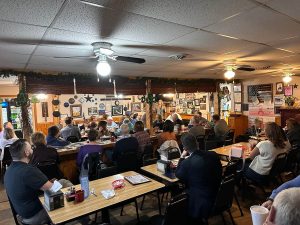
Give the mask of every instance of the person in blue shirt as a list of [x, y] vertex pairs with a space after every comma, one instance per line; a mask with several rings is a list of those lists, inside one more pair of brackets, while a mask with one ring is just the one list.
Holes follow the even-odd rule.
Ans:
[[270, 210], [274, 200], [277, 195], [278, 194], [282, 191], [291, 188], [300, 187], [300, 175], [295, 178], [294, 179], [284, 183], [276, 189], [273, 190], [271, 195], [266, 202], [265, 201], [262, 205]]
[[47, 145], [52, 146], [58, 147], [62, 147], [67, 145], [71, 143], [70, 142], [63, 140], [59, 138], [60, 134], [59, 133], [59, 128], [56, 126], [52, 126], [48, 128], [48, 134], [46, 138]]

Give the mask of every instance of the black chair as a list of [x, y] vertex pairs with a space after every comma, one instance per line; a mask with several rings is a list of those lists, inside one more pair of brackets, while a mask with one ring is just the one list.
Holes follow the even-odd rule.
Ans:
[[15, 135], [20, 139], [24, 138], [23, 137], [23, 132], [20, 130], [15, 130]]
[[9, 150], [10, 146], [10, 144], [9, 144], [5, 146], [3, 150], [4, 151], [3, 154], [3, 158], [1, 164], [1, 174], [2, 184], [4, 181], [4, 177], [6, 170], [7, 167], [11, 164], [12, 160], [12, 158]]
[[187, 194], [183, 193], [171, 199], [166, 208], [165, 214], [164, 216], [158, 215], [151, 217], [150, 222], [149, 220], [149, 225], [181, 225], [188, 224], [187, 210], [188, 202]]
[[105, 168], [101, 168], [100, 164], [99, 163], [97, 170], [97, 179], [99, 179], [107, 177], [114, 175], [118, 173], [117, 168], [116, 166], [109, 167]]
[[227, 133], [225, 137], [224, 144], [225, 146], [233, 144], [234, 140], [235, 129], [234, 131], [234, 129], [230, 129]]
[[215, 140], [205, 140], [204, 145], [204, 150], [206, 151], [214, 149], [220, 147], [220, 144]]
[[47, 177], [50, 180], [54, 178], [58, 179], [58, 180], [63, 178], [64, 177], [63, 174], [59, 168], [55, 161], [50, 161], [48, 162], [42, 162], [37, 164], [37, 168], [39, 168]]
[[69, 136], [66, 140], [72, 143], [79, 142], [79, 141], [78, 137], [74, 136]]
[[129, 171], [138, 171], [139, 169], [139, 162], [138, 158], [137, 153], [136, 151], [131, 151], [127, 152], [123, 152], [119, 155], [118, 156], [116, 161], [117, 169], [119, 173]]
[[235, 181], [233, 176], [232, 176], [225, 178], [221, 183], [213, 208], [212, 213], [211, 211], [211, 216], [221, 215], [223, 220], [224, 224], [226, 224], [223, 214], [224, 211], [227, 211], [229, 214], [233, 225], [234, 224], [235, 224], [230, 210], [232, 206], [233, 199], [235, 190], [234, 189], [235, 185]]
[[274, 162], [271, 170], [269, 175], [273, 182], [277, 185], [278, 185], [278, 177], [281, 183], [283, 183], [283, 181], [281, 175], [285, 171], [287, 160], [287, 153], [280, 153], [282, 154], [278, 154]]
[[153, 145], [151, 144], [149, 144], [145, 146], [144, 149], [142, 156], [142, 160], [144, 161], [145, 160], [152, 159], [153, 157], [153, 151], [154, 153], [153, 149]]
[[[99, 166], [101, 166], [100, 157], [101, 159], [101, 153], [95, 152], [94, 153], [90, 153], [86, 156], [85, 157], [83, 164], [83, 169], [88, 172], [88, 176], [90, 181], [97, 179], [97, 175]], [[84, 171], [81, 171], [81, 175], [82, 173]]]
[[199, 147], [200, 150], [204, 150], [205, 148], [205, 142], [206, 136], [204, 135], [199, 135], [196, 137]]
[[12, 203], [8, 195], [7, 194], [9, 204], [13, 215], [14, 220], [16, 225], [28, 225], [22, 222], [22, 218], [19, 216], [14, 208]]

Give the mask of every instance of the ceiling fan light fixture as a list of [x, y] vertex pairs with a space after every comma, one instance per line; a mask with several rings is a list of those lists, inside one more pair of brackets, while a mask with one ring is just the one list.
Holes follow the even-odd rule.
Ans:
[[284, 76], [282, 80], [283, 80], [284, 83], [288, 83], [292, 81], [292, 77], [288, 75], [286, 76]]
[[224, 74], [225, 78], [229, 80], [229, 79], [233, 79], [235, 76], [235, 72], [232, 70], [227, 70]]
[[106, 60], [100, 60], [98, 63], [96, 68], [97, 72], [99, 75], [104, 77], [110, 75], [111, 71], [111, 67]]
[[113, 50], [106, 48], [100, 48], [99, 52], [101, 53], [99, 54], [107, 55], [111, 55], [115, 52]]

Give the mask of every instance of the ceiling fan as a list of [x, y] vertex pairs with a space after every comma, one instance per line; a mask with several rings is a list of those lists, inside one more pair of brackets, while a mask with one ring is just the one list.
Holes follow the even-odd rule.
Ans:
[[285, 68], [287, 69], [282, 69], [281, 74], [282, 75], [270, 75], [273, 77], [282, 77], [282, 81], [287, 84], [291, 82], [292, 81], [292, 77], [296, 76], [300, 76], [300, 73], [296, 73], [295, 70], [299, 70], [299, 68]]

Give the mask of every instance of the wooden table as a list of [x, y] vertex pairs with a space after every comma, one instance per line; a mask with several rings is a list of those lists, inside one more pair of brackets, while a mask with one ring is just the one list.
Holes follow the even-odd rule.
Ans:
[[[53, 224], [60, 224], [72, 221], [77, 219], [80, 217], [94, 213], [100, 210], [123, 202], [163, 188], [165, 185], [161, 183], [149, 178], [152, 181], [142, 184], [136, 185], [132, 185], [125, 180], [125, 187], [121, 189], [115, 190], [116, 195], [110, 199], [105, 199], [100, 192], [100, 191], [108, 189], [112, 189], [112, 182], [117, 179], [121, 179], [117, 176], [131, 176], [137, 174], [136, 172], [130, 171], [124, 173], [104, 178], [89, 182], [90, 191], [93, 187], [97, 196], [91, 195], [81, 203], [75, 204], [74, 202], [70, 202], [64, 201], [65, 205], [64, 207], [51, 211], [46, 210]], [[41, 204], [44, 204], [44, 197], [40, 197]], [[76, 189], [80, 189], [80, 185], [75, 185]], [[62, 192], [66, 192], [68, 189], [62, 189]]]
[[229, 157], [230, 155], [231, 148], [234, 146], [242, 145], [242, 146], [246, 147], [246, 153], [249, 153], [250, 149], [250, 146], [248, 142], [239, 142], [241, 143], [236, 143], [231, 145], [225, 146], [218, 148], [210, 150], [211, 151], [213, 151], [220, 155], [221, 155]]

